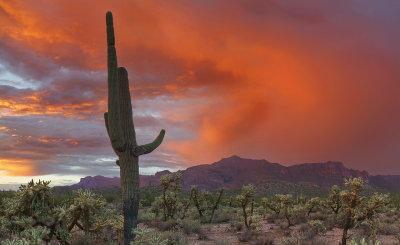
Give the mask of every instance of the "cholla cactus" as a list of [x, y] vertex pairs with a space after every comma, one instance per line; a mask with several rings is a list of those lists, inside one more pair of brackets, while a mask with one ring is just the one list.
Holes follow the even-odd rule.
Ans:
[[224, 192], [224, 188], [221, 188], [217, 191], [215, 201], [213, 206], [212, 209], [210, 218], [209, 223], [211, 223], [212, 222], [215, 211], [218, 207], [219, 204], [221, 200], [222, 195]]
[[364, 183], [362, 178], [354, 178], [352, 179], [350, 178], [345, 180], [345, 186], [350, 189], [340, 192], [340, 198], [345, 212], [345, 216], [346, 216], [344, 225], [343, 229], [342, 240], [342, 245], [346, 245], [346, 244], [348, 238], [347, 233], [349, 228], [353, 225], [356, 213], [356, 208], [361, 202], [363, 198], [359, 195], [363, 188], [363, 183]]
[[[244, 222], [247, 229], [249, 229], [252, 221], [251, 218], [253, 216], [254, 210], [254, 195], [255, 189], [254, 185], [250, 184], [251, 185], [243, 186], [242, 188], [242, 192], [240, 196], [239, 194], [236, 198], [239, 203], [241, 207], [243, 212]], [[249, 212], [247, 209], [247, 207], [250, 202], [251, 207]], [[249, 221], [248, 217], [250, 217]]]
[[168, 217], [169, 218], [174, 218], [175, 215], [177, 211], [178, 202], [177, 197], [181, 190], [180, 180], [183, 174], [179, 173], [175, 173], [177, 174], [169, 174], [163, 175], [160, 179], [160, 183], [163, 189], [162, 196], [162, 204], [164, 220], [166, 221]]
[[276, 194], [274, 197], [270, 198], [263, 198], [261, 199], [261, 203], [265, 210], [268, 211], [268, 209], [272, 210], [275, 214], [277, 216], [279, 216], [281, 209], [281, 204], [278, 200], [276, 196]]
[[310, 199], [306, 202], [305, 207], [307, 211], [307, 216], [309, 216], [311, 212], [315, 212], [315, 210], [319, 207], [321, 202], [320, 198], [316, 197]]
[[321, 220], [310, 220], [312, 221], [308, 221], [308, 224], [314, 232], [316, 234], [322, 235], [323, 234], [326, 232], [326, 228]]
[[369, 226], [371, 230], [371, 234], [370, 237], [374, 239], [376, 236], [378, 223], [377, 225], [377, 217], [376, 217], [378, 212], [383, 211], [383, 208], [387, 205], [389, 200], [389, 196], [388, 194], [384, 194], [374, 193], [371, 197], [367, 198], [366, 197], [360, 205], [360, 207], [356, 210], [355, 219], [354, 217], [356, 224], [360, 223], [360, 221], [365, 221], [365, 223]]
[[2, 233], [8, 234], [17, 233], [21, 235], [23, 239], [8, 241], [17, 244], [26, 241], [30, 244], [43, 244], [43, 241], [48, 242], [55, 237], [62, 244], [67, 244], [70, 237], [70, 233], [75, 229], [81, 229], [88, 233], [95, 235], [100, 235], [104, 227], [113, 227], [111, 220], [116, 220], [119, 215], [113, 210], [105, 209], [105, 200], [87, 190], [79, 190], [75, 193], [73, 204], [69, 206], [54, 206], [54, 201], [52, 192], [48, 182], [42, 181], [35, 183], [32, 181], [26, 185], [22, 185], [13, 198], [5, 199], [3, 204], [4, 216], [0, 218], [0, 225]]
[[[53, 195], [49, 186], [50, 181], [43, 181], [39, 180], [36, 184], [33, 180], [26, 185], [21, 185], [13, 198], [5, 199], [3, 204], [4, 210], [4, 216], [0, 220], [0, 224], [4, 233], [19, 233], [31, 229], [36, 226], [47, 226], [49, 227], [53, 224], [51, 223], [54, 209], [53, 200]], [[46, 241], [49, 241], [54, 232], [49, 234], [45, 234], [40, 238]]]
[[340, 195], [341, 190], [340, 189], [337, 185], [335, 185], [331, 187], [331, 191], [329, 195], [328, 199], [323, 205], [327, 208], [331, 209], [334, 213], [334, 220], [336, 224], [336, 222], [338, 213], [342, 207], [342, 203]]
[[31, 245], [29, 241], [24, 238], [15, 238], [12, 240], [7, 239], [7, 240], [2, 242], [1, 245]]
[[167, 245], [168, 243], [168, 239], [164, 239], [161, 234], [155, 231], [152, 231], [148, 230], [147, 226], [142, 226], [144, 227], [137, 227], [137, 228], [132, 231], [134, 232], [136, 236], [135, 243], [131, 242], [131, 245], [135, 244], [140, 245]]
[[88, 190], [80, 189], [76, 191], [76, 196], [73, 201], [73, 204], [69, 208], [67, 212], [72, 214], [72, 220], [68, 226], [68, 230], [72, 230], [76, 226], [86, 232], [86, 233], [98, 231], [103, 227], [107, 226], [107, 218], [98, 213], [104, 210], [106, 203], [104, 199]]
[[[280, 194], [276, 195], [277, 200], [281, 205], [281, 210], [286, 220], [287, 220], [288, 226], [289, 227], [294, 224], [291, 221], [294, 212], [295, 210], [296, 212], [293, 199], [292, 195], [288, 194], [284, 195], [278, 195]], [[297, 206], [296, 208], [298, 208]]]
[[388, 202], [389, 195], [385, 194], [375, 194], [368, 198], [366, 197], [360, 196], [360, 192], [362, 191], [364, 186], [364, 182], [362, 178], [345, 179], [345, 186], [349, 189], [340, 192], [340, 199], [346, 216], [345, 221], [343, 228], [342, 241], [342, 245], [346, 244], [348, 238], [347, 234], [348, 230], [353, 226], [358, 224], [364, 220], [370, 227], [372, 231], [372, 237], [376, 237], [376, 215]]
[[211, 198], [212, 195], [211, 192], [204, 190], [203, 190], [199, 192], [197, 186], [192, 186], [191, 189], [191, 193], [193, 193], [192, 199], [193, 199], [195, 206], [198, 212], [200, 217], [204, 217], [204, 213], [209, 205], [209, 203], [208, 203]]
[[210, 220], [209, 218], [208, 222], [211, 223], [216, 209], [217, 209], [221, 199], [224, 190], [225, 189], [221, 188], [216, 192], [215, 197], [211, 192], [204, 190], [203, 190], [199, 192], [196, 186], [192, 186], [191, 189], [191, 195], [196, 208], [198, 212], [200, 217], [204, 217], [206, 213], [210, 215]]
[[303, 205], [307, 203], [307, 199], [306, 196], [305, 196], [301, 193], [300, 195], [296, 197], [295, 204], [298, 205]]

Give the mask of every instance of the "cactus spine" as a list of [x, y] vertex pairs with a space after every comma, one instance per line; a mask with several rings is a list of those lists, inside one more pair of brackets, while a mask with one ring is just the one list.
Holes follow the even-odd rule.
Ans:
[[108, 63], [108, 112], [104, 112], [104, 117], [107, 131], [114, 151], [118, 157], [117, 164], [120, 168], [124, 222], [124, 243], [127, 245], [135, 238], [132, 229], [136, 228], [139, 203], [139, 177], [138, 156], [149, 153], [154, 150], [161, 144], [165, 134], [165, 130], [161, 130], [157, 138], [151, 143], [144, 145], [137, 145], [135, 130], [132, 117], [132, 111], [131, 98], [129, 88], [128, 73], [124, 67], [118, 67], [116, 52], [112, 13], [108, 11], [106, 15], [107, 33]]

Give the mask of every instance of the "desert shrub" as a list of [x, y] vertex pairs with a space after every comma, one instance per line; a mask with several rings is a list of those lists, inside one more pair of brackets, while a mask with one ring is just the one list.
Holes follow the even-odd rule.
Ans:
[[326, 220], [329, 216], [329, 214], [325, 212], [326, 213], [319, 211], [318, 212], [312, 213], [309, 215], [309, 219], [314, 220], [322, 220], [320, 221]]
[[161, 196], [156, 198], [155, 199], [152, 204], [150, 208], [150, 212], [154, 213], [155, 215], [155, 217], [157, 217], [161, 214], [163, 207], [163, 202]]
[[163, 221], [159, 223], [158, 222], [158, 226], [157, 228], [161, 231], [168, 231], [174, 229], [176, 227], [177, 223], [175, 220], [166, 220], [168, 221]]
[[162, 233], [162, 238], [167, 240], [167, 244], [170, 245], [187, 245], [189, 241], [188, 240], [187, 238], [182, 232], [178, 231], [167, 231]]
[[140, 203], [142, 207], [150, 207], [155, 200], [156, 196], [153, 193], [152, 189], [149, 187], [144, 187], [146, 188], [142, 188], [141, 191]]
[[219, 238], [216, 242], [216, 245], [230, 245], [231, 243], [227, 240], [223, 238], [220, 239]]
[[378, 234], [387, 235], [396, 235], [400, 233], [400, 229], [399, 224], [387, 223], [378, 223], [377, 232]]
[[298, 224], [305, 223], [308, 221], [307, 208], [302, 205], [297, 205], [293, 207], [287, 211], [290, 212], [289, 216], [293, 221], [294, 224]]
[[342, 211], [340, 212], [339, 212], [336, 218], [336, 223], [337, 227], [343, 229], [344, 227], [345, 222], [346, 218], [346, 213]]
[[280, 221], [278, 224], [281, 229], [287, 229], [288, 227], [287, 222], [285, 221]]
[[103, 194], [102, 196], [108, 204], [109, 203], [113, 203], [121, 200], [121, 199], [120, 195], [114, 194]]
[[143, 223], [148, 224], [153, 221], [156, 217], [157, 216], [153, 213], [146, 210], [141, 210], [138, 214], [138, 223]]
[[29, 241], [28, 241], [24, 238], [15, 238], [11, 240], [8, 239], [2, 242], [1, 244], [4, 245], [30, 245]]
[[253, 235], [258, 235], [262, 230], [262, 225], [261, 220], [262, 222], [262, 216], [260, 215], [253, 214], [250, 218], [251, 222], [250, 225], [250, 229]]
[[311, 238], [315, 236], [315, 232], [313, 232], [312, 227], [307, 223], [303, 223], [305, 224], [300, 224], [297, 231], [301, 233], [302, 234], [306, 234], [305, 236], [309, 238]]
[[195, 233], [200, 235], [204, 233], [201, 228], [201, 225], [199, 221], [195, 220], [192, 220], [186, 219], [182, 221], [182, 229], [184, 233], [190, 235], [188, 234]]
[[328, 215], [323, 221], [324, 225], [325, 226], [327, 230], [331, 230], [335, 227], [336, 223], [336, 219], [334, 214], [330, 214], [332, 215]]
[[288, 237], [286, 237], [282, 239], [280, 244], [283, 245], [301, 245], [305, 244], [306, 240], [303, 233], [299, 231], [295, 231]]
[[258, 237], [254, 240], [249, 243], [252, 245], [273, 245], [274, 243], [274, 239], [270, 237], [262, 236], [264, 237]]
[[315, 237], [307, 244], [312, 245], [322, 245], [327, 244], [326, 239], [325, 237], [315, 236], [317, 237]]
[[392, 193], [390, 196], [390, 206], [397, 210], [398, 211], [400, 211], [400, 194], [399, 192], [397, 193]]
[[361, 240], [356, 239], [352, 239], [349, 244], [350, 245], [380, 245], [380, 242], [378, 241], [374, 241], [363, 238], [359, 239]]
[[247, 229], [245, 230], [241, 233], [240, 233], [238, 238], [240, 242], [247, 242], [251, 240], [253, 235], [251, 231]]
[[228, 222], [232, 219], [232, 215], [233, 215], [230, 209], [228, 208], [225, 208], [217, 210], [212, 221], [214, 223], [221, 223]]
[[138, 226], [137, 228], [132, 231], [136, 235], [135, 239], [135, 243], [131, 242], [131, 245], [135, 244], [142, 245], [167, 245], [169, 241], [168, 238], [162, 237], [164, 236], [160, 233], [153, 230], [149, 230], [148, 231], [147, 226], [143, 226], [142, 228]]
[[33, 227], [26, 229], [22, 232], [21, 233], [19, 238], [15, 238], [12, 240], [7, 240], [1, 243], [3, 245], [26, 245], [39, 245], [43, 244], [43, 237], [44, 237], [49, 234], [50, 230], [45, 227], [39, 226], [37, 227]]
[[387, 216], [387, 214], [383, 215], [385, 216], [380, 217], [379, 221], [383, 223], [395, 223], [397, 221], [397, 217], [395, 216]]
[[91, 238], [91, 236], [87, 234], [80, 232], [75, 232], [71, 238], [70, 243], [72, 245], [97, 245], [98, 243], [98, 242]]
[[[10, 198], [11, 198], [15, 195], [15, 191], [0, 191], [0, 206], [2, 205], [3, 201], [3, 199]], [[0, 211], [0, 216], [2, 213], [2, 211]]]
[[236, 214], [236, 215], [232, 223], [232, 225], [235, 229], [237, 231], [241, 231], [243, 229], [244, 225], [243, 216], [242, 216], [237, 213]]
[[324, 234], [326, 232], [326, 228], [323, 223], [322, 221], [318, 220], [312, 220], [308, 222], [309, 227], [310, 226], [314, 233], [320, 235], [320, 234]]

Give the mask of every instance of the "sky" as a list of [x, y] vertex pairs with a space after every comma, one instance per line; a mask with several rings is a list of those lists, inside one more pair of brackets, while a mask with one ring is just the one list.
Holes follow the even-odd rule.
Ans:
[[350, 168], [367, 170], [370, 174], [400, 174], [400, 28], [400, 1], [396, 0], [320, 0], [298, 1], [279, 0], [257, 1], [208, 1], [116, 1], [94, 0], [76, 1], [0, 0], [0, 185], [6, 188], [35, 179], [51, 180], [54, 185], [70, 185], [89, 175], [119, 176], [119, 169], [104, 126], [103, 114], [107, 109], [106, 32], [105, 15], [106, 11], [113, 11], [118, 65], [126, 67], [129, 77], [137, 139], [140, 144], [150, 143], [162, 128], [167, 129], [164, 141], [156, 151], [140, 157], [140, 173], [151, 174], [164, 169], [177, 170], [200, 164], [211, 163], [232, 155], [290, 165], [308, 162], [340, 161]]

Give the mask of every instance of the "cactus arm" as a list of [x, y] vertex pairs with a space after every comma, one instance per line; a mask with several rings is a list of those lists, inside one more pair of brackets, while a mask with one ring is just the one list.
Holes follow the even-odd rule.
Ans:
[[152, 142], [148, 144], [138, 146], [134, 147], [131, 151], [131, 154], [137, 156], [150, 153], [151, 152], [155, 150], [162, 142], [165, 134], [165, 130], [163, 129], [162, 129], [156, 139]]
[[105, 112], [104, 115], [105, 124], [107, 132], [108, 136], [109, 135], [109, 131], [108, 120], [108, 112]]
[[115, 45], [115, 39], [114, 34], [112, 13], [108, 11], [106, 15], [107, 31], [108, 60], [108, 124], [108, 132], [109, 136], [112, 146], [116, 151], [123, 152], [125, 149], [125, 142], [123, 136], [123, 132], [120, 123], [120, 115], [118, 93], [118, 78], [117, 61]]

